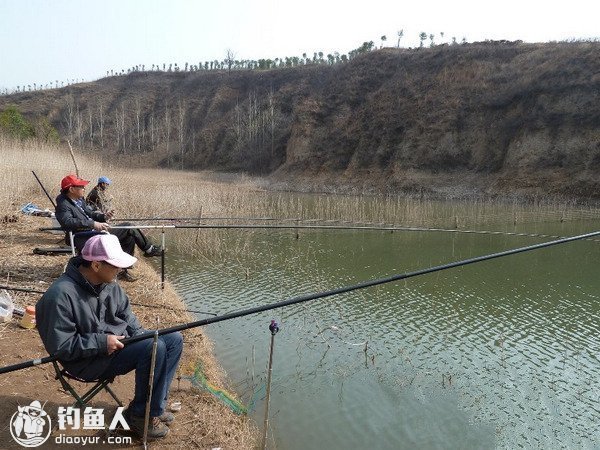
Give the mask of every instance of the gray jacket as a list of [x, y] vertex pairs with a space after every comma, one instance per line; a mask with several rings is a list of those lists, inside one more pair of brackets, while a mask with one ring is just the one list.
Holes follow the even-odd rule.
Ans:
[[92, 210], [83, 200], [81, 203], [81, 208], [75, 204], [75, 202], [62, 193], [56, 199], [56, 207], [55, 212], [57, 220], [65, 231], [73, 231], [73, 232], [92, 229], [95, 221], [102, 222], [106, 222], [105, 215], [100, 212]]
[[38, 331], [46, 349], [50, 355], [57, 356], [65, 368], [74, 375], [87, 380], [97, 379], [107, 368], [113, 356], [107, 354], [107, 334], [130, 336], [139, 334], [145, 331], [131, 310], [129, 299], [121, 287], [115, 282], [93, 287], [78, 270], [82, 258], [74, 257], [69, 262], [66, 272], [54, 281], [36, 305], [36, 319]]

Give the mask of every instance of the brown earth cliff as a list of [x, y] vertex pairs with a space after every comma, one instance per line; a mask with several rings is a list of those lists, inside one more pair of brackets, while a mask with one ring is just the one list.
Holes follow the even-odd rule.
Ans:
[[26, 92], [0, 97], [0, 110], [13, 103], [29, 118], [46, 117], [58, 130], [63, 139], [70, 139], [81, 151], [139, 156], [143, 164], [265, 175], [281, 187], [299, 190], [346, 190], [374, 192], [422, 192], [444, 196], [483, 195], [560, 195], [585, 199], [600, 198], [600, 42], [572, 42], [533, 44], [514, 42], [483, 42], [418, 49], [382, 49], [359, 55], [348, 62], [332, 65], [316, 64], [266, 70], [174, 72], [137, 72], [53, 90]]

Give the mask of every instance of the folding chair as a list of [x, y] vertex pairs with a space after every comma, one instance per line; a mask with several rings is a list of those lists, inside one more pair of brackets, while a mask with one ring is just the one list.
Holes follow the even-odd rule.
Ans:
[[[115, 379], [103, 379], [88, 381], [77, 377], [71, 374], [64, 368], [61, 369], [57, 362], [53, 360], [53, 364], [56, 374], [55, 379], [59, 380], [63, 389], [71, 394], [76, 400], [72, 407], [80, 406], [80, 408], [84, 408], [88, 402], [94, 398], [99, 393], [103, 390], [105, 390], [109, 393], [119, 406], [124, 406], [118, 398], [109, 385]], [[93, 387], [84, 394], [80, 396], [69, 383], [67, 379], [73, 380], [84, 383], [95, 383]]]
[[93, 236], [102, 233], [102, 232], [94, 230], [86, 230], [82, 231], [75, 232], [69, 231], [65, 237], [65, 242], [70, 245], [72, 254], [74, 257], [76, 254], [80, 254], [85, 244], [85, 242]]

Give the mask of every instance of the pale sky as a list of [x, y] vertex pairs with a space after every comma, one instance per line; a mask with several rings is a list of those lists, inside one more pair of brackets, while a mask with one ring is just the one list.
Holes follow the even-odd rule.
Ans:
[[398, 30], [404, 30], [401, 47], [417, 46], [419, 33], [435, 34], [435, 42], [451, 40], [454, 35], [459, 42], [464, 37], [470, 42], [488, 39], [522, 40], [528, 42], [544, 42], [554, 40], [600, 38], [600, 0], [499, 0], [495, 1], [439, 0], [376, 0], [366, 1], [344, 0], [11, 0], [0, 0], [0, 89], [75, 79], [93, 80], [104, 77], [108, 69], [119, 70], [143, 64], [149, 69], [152, 64], [177, 63], [182, 69], [185, 63], [196, 64], [201, 61], [223, 60], [227, 49], [231, 49], [239, 60], [308, 55], [321, 51], [326, 55], [335, 51], [344, 54], [371, 39], [379, 48], [381, 35], [387, 36], [385, 46], [397, 46]]

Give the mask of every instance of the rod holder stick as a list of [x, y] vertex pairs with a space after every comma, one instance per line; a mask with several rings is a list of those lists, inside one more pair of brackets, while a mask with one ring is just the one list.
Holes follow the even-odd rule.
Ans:
[[79, 178], [79, 170], [76, 161], [72, 145], [71, 144], [70, 140], [67, 140], [68, 146], [69, 146], [69, 150], [75, 169], [77, 177]]
[[265, 411], [262, 441], [261, 449], [266, 450], [269, 417], [269, 413], [270, 393], [272, 374], [272, 370], [274, 347], [274, 342], [275, 334], [279, 331], [279, 327], [275, 320], [271, 320], [269, 327], [271, 333], [270, 350], [267, 381], [266, 390]]
[[165, 231], [163, 226], [161, 234], [162, 241], [161, 242], [161, 289], [165, 290], [164, 289], [165, 283]]
[[146, 401], [145, 417], [143, 439], [143, 443], [144, 449], [147, 449], [147, 436], [149, 424], [150, 416], [151, 402], [153, 391], [153, 384], [155, 367], [156, 359], [157, 346], [158, 342], [158, 330], [154, 330], [154, 338], [151, 359], [151, 364], [149, 376], [148, 389], [148, 395]]

